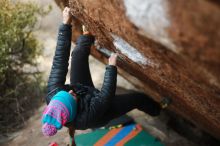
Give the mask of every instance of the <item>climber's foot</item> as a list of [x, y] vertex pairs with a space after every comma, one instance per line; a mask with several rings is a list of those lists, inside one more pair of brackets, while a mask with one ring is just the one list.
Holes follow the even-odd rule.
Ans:
[[164, 109], [168, 107], [172, 102], [172, 99], [169, 97], [165, 97], [161, 100], [160, 104], [162, 109]]

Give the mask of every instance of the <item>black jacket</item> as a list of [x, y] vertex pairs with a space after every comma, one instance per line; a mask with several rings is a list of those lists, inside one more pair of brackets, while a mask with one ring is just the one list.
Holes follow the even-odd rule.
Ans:
[[[112, 97], [115, 96], [116, 85], [117, 75], [117, 68], [114, 66], [107, 65], [106, 68], [103, 85], [100, 91], [95, 88], [86, 86], [80, 84], [74, 85], [69, 85], [65, 84], [66, 77], [68, 70], [68, 64], [70, 52], [71, 40], [71, 26], [62, 24], [59, 29], [57, 45], [55, 55], [53, 59], [53, 63], [48, 82], [48, 93], [46, 99], [48, 105], [53, 96], [58, 92], [62, 90], [68, 91], [73, 90], [77, 95], [77, 114], [74, 121], [67, 124], [71, 124], [77, 129], [85, 129], [94, 127], [94, 123], [96, 123], [98, 119], [100, 119], [108, 108]], [[90, 47], [94, 42], [94, 38], [92, 41], [87, 37], [81, 37], [77, 42], [78, 47]]]

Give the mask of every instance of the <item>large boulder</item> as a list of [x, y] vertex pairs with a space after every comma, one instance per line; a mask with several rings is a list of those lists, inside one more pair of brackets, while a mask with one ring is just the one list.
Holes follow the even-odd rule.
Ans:
[[220, 6], [218, 1], [212, 0], [196, 0], [192, 1], [174, 0], [113, 0], [109, 1], [103, 0], [70, 0], [68, 1], [61, 1], [63, 6], [70, 5], [72, 14], [78, 19], [75, 23], [78, 27], [82, 24], [86, 25], [91, 32], [96, 36], [97, 41], [95, 47], [92, 51], [92, 55], [101, 61], [106, 63], [108, 55], [112, 52], [119, 52], [119, 71], [121, 75], [138, 87], [144, 90], [147, 94], [151, 95], [154, 100], [159, 101], [164, 97], [172, 97], [173, 103], [169, 109], [175, 112], [216, 137], [220, 139], [220, 44]]

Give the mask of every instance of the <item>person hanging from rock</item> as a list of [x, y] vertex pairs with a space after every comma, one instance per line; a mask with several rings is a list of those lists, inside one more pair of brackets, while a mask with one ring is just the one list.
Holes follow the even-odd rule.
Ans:
[[109, 63], [106, 67], [103, 84], [100, 91], [94, 87], [91, 76], [89, 66], [88, 58], [90, 54], [90, 49], [94, 42], [95, 38], [90, 32], [83, 28], [83, 35], [80, 36], [76, 42], [76, 46], [73, 50], [71, 56], [70, 82], [69, 86], [65, 84], [66, 77], [68, 70], [68, 63], [71, 45], [71, 26], [72, 16], [70, 13], [70, 8], [66, 7], [63, 11], [63, 22], [59, 28], [58, 39], [54, 58], [48, 82], [48, 93], [46, 98], [47, 106], [43, 112], [42, 119], [42, 131], [45, 136], [54, 136], [64, 125], [71, 129], [78, 129], [83, 130], [89, 128], [95, 128], [103, 126], [111, 120], [123, 115], [136, 108], [152, 116], [159, 116], [161, 109], [161, 105], [153, 100], [148, 96], [140, 92], [128, 93], [130, 94], [115, 95], [117, 78], [117, 69], [116, 65], [117, 59], [117, 54], [112, 54], [109, 59]]

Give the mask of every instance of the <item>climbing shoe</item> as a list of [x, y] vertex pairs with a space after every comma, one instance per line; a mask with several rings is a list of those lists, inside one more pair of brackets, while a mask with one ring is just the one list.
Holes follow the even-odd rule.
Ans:
[[162, 109], [164, 109], [168, 107], [172, 102], [172, 99], [169, 97], [165, 97], [161, 100], [160, 104]]

